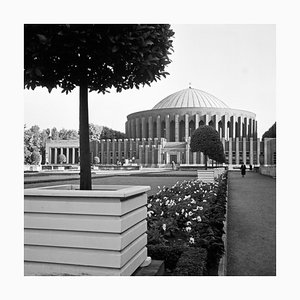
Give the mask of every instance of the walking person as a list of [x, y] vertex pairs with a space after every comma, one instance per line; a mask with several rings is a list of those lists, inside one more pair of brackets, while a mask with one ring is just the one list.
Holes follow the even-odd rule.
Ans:
[[242, 177], [244, 177], [246, 173], [246, 165], [243, 163], [240, 168], [241, 169], [241, 173]]

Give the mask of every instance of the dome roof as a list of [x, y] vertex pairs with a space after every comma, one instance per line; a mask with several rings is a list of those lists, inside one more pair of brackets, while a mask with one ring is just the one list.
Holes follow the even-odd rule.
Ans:
[[176, 108], [198, 108], [202, 107], [211, 108], [229, 108], [225, 103], [214, 96], [206, 92], [196, 89], [190, 87], [186, 89], [181, 90], [168, 96], [155, 105], [153, 109]]

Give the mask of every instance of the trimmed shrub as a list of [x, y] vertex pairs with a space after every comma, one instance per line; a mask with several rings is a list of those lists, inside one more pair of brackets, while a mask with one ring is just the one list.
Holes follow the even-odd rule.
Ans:
[[58, 157], [58, 162], [61, 164], [66, 162], [66, 156], [64, 154], [60, 154]]
[[207, 252], [206, 249], [193, 247], [188, 249], [182, 254], [177, 263], [176, 270], [175, 268], [174, 275], [177, 276], [201, 276], [205, 275], [206, 269]]
[[100, 158], [97, 156], [95, 156], [93, 162], [94, 160], [94, 164], [99, 164], [100, 162]]

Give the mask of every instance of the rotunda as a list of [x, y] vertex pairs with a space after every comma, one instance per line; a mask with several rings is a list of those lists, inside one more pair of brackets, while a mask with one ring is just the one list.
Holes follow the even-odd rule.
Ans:
[[208, 93], [201, 90], [190, 87], [174, 93], [168, 96], [159, 102], [150, 110], [141, 111], [133, 113], [127, 116], [126, 129], [126, 134], [128, 138], [165, 138], [167, 142], [183, 142], [188, 140], [194, 130], [203, 125], [209, 125], [215, 128], [219, 133], [221, 138], [229, 139], [230, 138], [257, 138], [257, 123], [255, 114], [248, 111], [229, 108], [225, 103], [216, 97]]

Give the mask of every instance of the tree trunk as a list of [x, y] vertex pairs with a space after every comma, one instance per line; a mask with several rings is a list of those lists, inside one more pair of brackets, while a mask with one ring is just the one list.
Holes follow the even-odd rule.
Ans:
[[92, 190], [91, 179], [91, 172], [90, 157], [89, 134], [89, 130], [88, 107], [88, 89], [86, 83], [81, 83], [79, 89], [79, 97], [80, 107], [79, 116], [80, 146], [80, 190]]
[[205, 160], [205, 170], [207, 170], [207, 155], [204, 156]]

